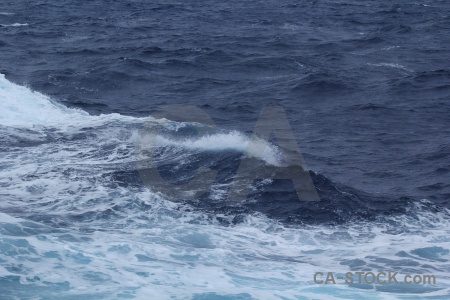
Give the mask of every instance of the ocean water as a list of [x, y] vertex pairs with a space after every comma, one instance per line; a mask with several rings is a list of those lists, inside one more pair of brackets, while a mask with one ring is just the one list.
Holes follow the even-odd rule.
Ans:
[[[447, 0], [403, 1], [335, 0], [313, 1], [109, 1], [1, 0], [0, 13], [0, 299], [434, 299], [450, 299], [450, 4]], [[435, 284], [350, 284], [337, 280], [336, 284], [318, 284], [313, 280], [316, 272], [340, 274], [360, 272], [399, 272], [399, 282], [404, 274], [436, 276]], [[299, 201], [293, 181], [272, 179], [263, 170], [293, 170], [293, 157], [301, 157], [304, 177], [310, 179], [319, 201]], [[265, 108], [278, 107], [282, 118], [267, 118], [266, 128], [271, 129], [290, 124], [281, 141], [295, 142], [300, 152], [293, 152], [275, 136], [254, 138]], [[229, 198], [235, 183], [250, 190], [244, 202]], [[153, 173], [144, 173], [148, 168], [142, 155], [151, 152]], [[179, 104], [177, 114], [174, 106], [162, 115], [162, 107]], [[239, 167], [245, 161], [248, 166], [241, 174]]]

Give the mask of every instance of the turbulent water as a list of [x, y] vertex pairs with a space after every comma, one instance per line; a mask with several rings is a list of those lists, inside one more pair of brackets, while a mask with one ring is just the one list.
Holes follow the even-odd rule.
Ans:
[[[0, 10], [0, 299], [423, 299], [446, 299], [450, 298], [450, 5], [447, 0], [397, 1], [341, 0], [307, 1], [183, 1], [43, 1], [2, 0]], [[299, 201], [292, 181], [258, 177], [266, 169], [292, 170], [291, 154], [276, 137], [255, 139], [252, 133], [265, 107], [282, 107], [307, 169], [304, 175], [311, 179], [320, 201]], [[391, 272], [435, 275], [437, 283], [416, 285], [348, 284], [316, 284], [313, 277], [316, 272], [343, 274], [349, 271]], [[145, 176], [141, 145], [148, 146], [159, 178]], [[214, 172], [211, 184], [201, 193], [187, 183], [196, 181], [206, 168]], [[161, 106], [182, 103], [184, 121], [161, 115]], [[252, 179], [245, 202], [229, 199], [234, 184], [247, 185], [246, 179]], [[212, 121], [205, 125], [189, 111], [195, 107]], [[267, 127], [276, 128], [284, 120], [271, 119]], [[154, 133], [151, 144], [144, 138], [148, 128]], [[239, 172], [242, 162], [251, 163], [244, 173]]]

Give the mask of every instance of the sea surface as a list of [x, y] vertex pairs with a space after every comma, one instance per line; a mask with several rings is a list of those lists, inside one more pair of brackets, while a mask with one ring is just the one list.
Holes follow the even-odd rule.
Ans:
[[[0, 0], [0, 299], [243, 299], [450, 299], [450, 4], [449, 0], [387, 1], [363, 0], [256, 0], [252, 1], [40, 0]], [[436, 284], [318, 284], [313, 281], [315, 272], [342, 274], [352, 271], [389, 272], [436, 276]], [[304, 201], [298, 197], [292, 180], [272, 179], [265, 170], [291, 170], [299, 166], [287, 158], [295, 156], [302, 160], [303, 175], [314, 185], [319, 201]], [[236, 186], [245, 186], [249, 192], [238, 202], [230, 191]], [[265, 137], [256, 134], [261, 126], [269, 130], [283, 127], [283, 138], [275, 131]], [[278, 110], [278, 117], [263, 118], [265, 110]], [[152, 169], [145, 164], [142, 155], [151, 153]], [[298, 145], [298, 151], [288, 151], [285, 141]]]

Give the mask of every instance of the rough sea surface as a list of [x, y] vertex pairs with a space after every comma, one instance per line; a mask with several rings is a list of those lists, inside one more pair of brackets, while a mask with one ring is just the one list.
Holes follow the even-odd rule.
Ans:
[[[391, 1], [349, 0], [298, 1], [288, 0], [223, 1], [1, 0], [0, 13], [0, 299], [444, 299], [450, 298], [450, 2], [446, 0]], [[258, 141], [256, 150], [250, 147], [253, 130], [263, 108], [277, 106], [283, 108], [320, 201], [298, 201], [292, 182], [256, 177], [265, 168], [278, 168], [290, 154], [274, 139]], [[207, 191], [196, 198], [175, 197], [151, 179], [143, 178], [138, 145], [143, 143], [142, 129], [150, 126], [158, 135], [151, 146], [159, 174], [177, 187], [195, 179], [204, 166], [218, 173]], [[343, 274], [349, 271], [393, 272], [436, 275], [436, 283], [415, 285], [345, 284], [318, 285], [312, 280], [315, 272]], [[193, 105], [210, 117], [215, 126], [156, 117], [165, 104]], [[235, 176], [242, 160], [253, 163], [243, 176], [254, 178], [246, 201], [228, 199], [230, 187], [244, 177]], [[283, 120], [275, 118], [269, 126], [277, 127]]]

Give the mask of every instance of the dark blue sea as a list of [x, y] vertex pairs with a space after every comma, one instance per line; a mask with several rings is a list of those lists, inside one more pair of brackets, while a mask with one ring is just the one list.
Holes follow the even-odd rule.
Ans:
[[[221, 299], [450, 299], [450, 2], [446, 0], [308, 0], [200, 1], [104, 0], [0, 0], [0, 299]], [[344, 276], [348, 272], [398, 272], [398, 282], [406, 275], [434, 275], [437, 281], [424, 284], [347, 283], [342, 280], [319, 284], [313, 278], [319, 272]]]

